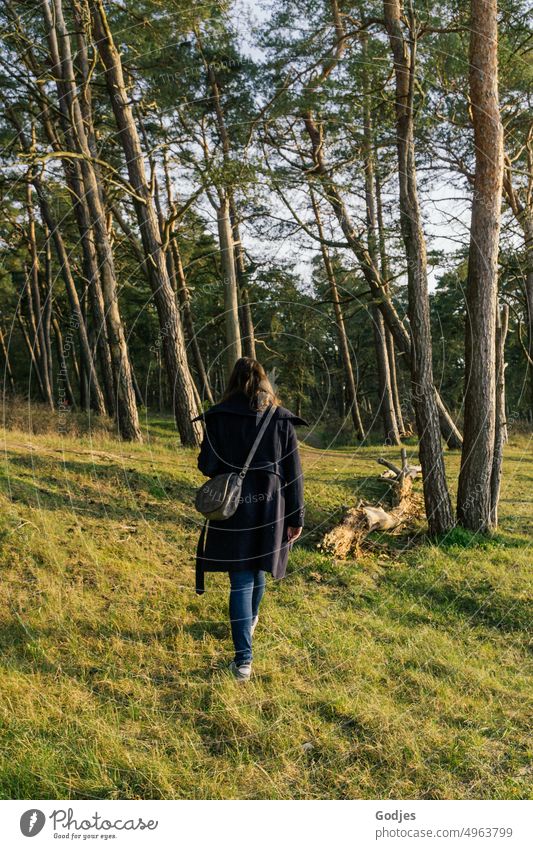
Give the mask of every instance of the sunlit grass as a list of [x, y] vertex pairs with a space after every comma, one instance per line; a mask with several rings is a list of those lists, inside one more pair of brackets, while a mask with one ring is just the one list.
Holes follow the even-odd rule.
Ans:
[[[1, 468], [1, 515], [0, 649], [2, 658], [0, 795], [4, 798], [323, 798], [523, 798], [530, 795], [533, 773], [530, 742], [532, 677], [528, 641], [532, 609], [530, 523], [533, 468], [525, 436], [513, 436], [507, 448], [499, 533], [487, 540], [456, 529], [437, 546], [424, 540], [422, 524], [402, 537], [378, 537], [359, 560], [335, 563], [315, 549], [321, 534], [359, 497], [376, 500], [386, 495], [375, 460], [380, 455], [395, 457], [397, 449], [371, 447], [324, 452], [304, 447], [309, 532], [293, 554], [288, 579], [268, 586], [255, 645], [255, 677], [248, 685], [238, 687], [225, 671], [231, 648], [227, 616], [227, 577], [208, 574], [205, 597], [194, 594], [193, 558], [199, 523], [191, 502], [200, 477], [193, 452], [181, 449], [168, 419], [156, 417], [147, 428], [144, 446], [121, 444], [102, 431], [95, 438], [6, 430]], [[458, 453], [447, 458], [452, 486], [458, 473]]]

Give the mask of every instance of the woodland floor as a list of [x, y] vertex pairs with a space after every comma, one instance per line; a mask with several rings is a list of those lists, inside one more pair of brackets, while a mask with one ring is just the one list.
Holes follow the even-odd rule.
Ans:
[[[303, 447], [308, 523], [303, 542], [295, 547], [286, 581], [268, 585], [255, 642], [255, 678], [247, 685], [237, 685], [225, 671], [231, 652], [227, 613], [227, 576], [208, 574], [206, 595], [194, 594], [193, 556], [199, 523], [191, 502], [200, 480], [194, 452], [180, 448], [170, 420], [155, 416], [146, 423], [144, 446], [124, 445], [108, 436], [74, 438], [50, 433], [31, 435], [23, 429], [5, 431], [0, 490], [0, 798], [525, 798], [532, 795], [531, 735], [533, 680], [530, 650], [533, 586], [531, 567], [533, 460], [526, 436], [513, 434], [506, 449], [499, 533], [490, 539], [479, 539], [456, 529], [437, 546], [424, 540], [422, 526], [408, 535], [374, 537], [360, 559], [336, 563], [316, 550], [318, 540], [342, 513], [342, 505], [383, 496], [376, 457], [398, 458], [398, 450], [376, 446], [323, 451]], [[455, 489], [459, 455], [446, 454], [451, 484]]]

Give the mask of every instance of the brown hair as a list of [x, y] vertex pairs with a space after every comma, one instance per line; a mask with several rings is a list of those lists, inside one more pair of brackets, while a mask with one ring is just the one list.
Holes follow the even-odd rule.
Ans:
[[279, 401], [263, 367], [257, 360], [247, 357], [241, 357], [236, 362], [223, 395], [223, 401], [239, 393], [245, 394], [249, 400], [251, 409], [260, 410], [272, 404], [279, 405]]

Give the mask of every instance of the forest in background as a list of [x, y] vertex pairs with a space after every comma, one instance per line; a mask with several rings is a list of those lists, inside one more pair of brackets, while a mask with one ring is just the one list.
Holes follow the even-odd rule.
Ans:
[[[240, 354], [259, 357], [273, 376], [283, 401], [311, 421], [324, 421], [325, 439], [347, 443], [372, 439], [394, 444], [417, 434], [429, 530], [440, 534], [452, 528], [455, 518], [443, 461], [444, 446], [463, 449], [456, 516], [467, 529], [486, 530], [496, 525], [502, 451], [508, 424], [531, 423], [533, 416], [533, 204], [530, 36], [525, 2], [417, 3], [290, 0], [263, 7], [257, 21], [243, 16], [243, 7], [229, 3], [186, 4], [178, 0], [145, 0], [131, 5], [97, 0], [5, 0], [1, 14], [2, 132], [0, 322], [4, 394], [45, 404], [63, 416], [75, 408], [114, 418], [122, 439], [140, 441], [139, 408], [172, 411], [183, 445], [196, 445], [202, 436], [192, 417], [220, 395], [229, 369]], [[450, 224], [447, 243], [435, 238], [435, 193], [447, 196], [438, 215]]]

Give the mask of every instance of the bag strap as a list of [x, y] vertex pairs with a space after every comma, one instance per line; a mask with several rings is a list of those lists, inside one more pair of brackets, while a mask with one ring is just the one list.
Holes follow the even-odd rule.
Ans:
[[263, 419], [261, 427], [257, 435], [243, 467], [239, 475], [240, 479], [244, 479], [255, 454], [264, 434], [269, 423], [273, 416], [276, 409], [276, 405], [272, 404], [268, 412], [263, 413]]

